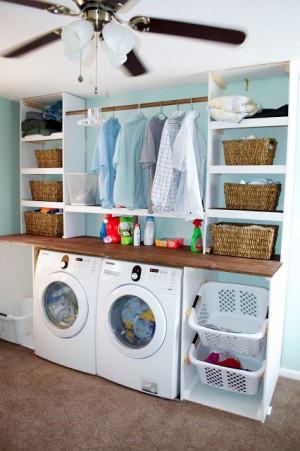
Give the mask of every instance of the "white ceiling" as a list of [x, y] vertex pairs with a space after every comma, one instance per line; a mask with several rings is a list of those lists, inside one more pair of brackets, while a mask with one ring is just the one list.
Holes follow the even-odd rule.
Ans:
[[[119, 11], [119, 16], [125, 21], [136, 15], [143, 15], [243, 30], [248, 36], [241, 46], [234, 46], [197, 40], [146, 33], [134, 32], [136, 41], [135, 49], [149, 71], [146, 75], [138, 77], [128, 77], [122, 70], [111, 68], [100, 53], [98, 64], [98, 95], [110, 95], [159, 88], [200, 83], [206, 80], [207, 71], [212, 70], [284, 61], [300, 58], [300, 0], [295, 0], [206, 0], [132, 0]], [[64, 55], [64, 47], [61, 40], [21, 57], [8, 59], [0, 56], [0, 97], [13, 100], [33, 96], [65, 91], [87, 98], [94, 97], [95, 74], [96, 68], [94, 60], [89, 67], [82, 67], [83, 83], [78, 83], [79, 64], [69, 61]], [[74, 17], [56, 16], [44, 11], [0, 1], [0, 54], [15, 45], [74, 21]], [[60, 4], [74, 8], [73, 0], [60, 0]]]

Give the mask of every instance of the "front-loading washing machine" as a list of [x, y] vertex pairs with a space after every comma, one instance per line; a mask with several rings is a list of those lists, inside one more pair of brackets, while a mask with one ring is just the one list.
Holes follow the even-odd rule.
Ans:
[[104, 259], [100, 275], [96, 336], [97, 374], [105, 378], [125, 386], [147, 393], [171, 399], [176, 398], [179, 393], [179, 364], [181, 317], [182, 269]]
[[95, 345], [96, 335], [96, 314], [99, 280], [102, 259], [97, 257], [69, 254], [44, 250], [40, 250], [35, 273], [34, 287], [33, 330], [35, 354], [50, 361], [73, 369], [92, 374], [96, 374], [96, 349]]

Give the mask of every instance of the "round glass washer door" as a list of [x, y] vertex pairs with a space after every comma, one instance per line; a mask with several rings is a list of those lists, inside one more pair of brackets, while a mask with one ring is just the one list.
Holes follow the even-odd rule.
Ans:
[[105, 329], [108, 336], [113, 345], [124, 355], [133, 358], [145, 358], [150, 356], [157, 352], [163, 343], [166, 335], [166, 321], [165, 314], [161, 305], [157, 298], [150, 292], [146, 289], [139, 286], [129, 285], [123, 285], [112, 292], [105, 301], [104, 313]]
[[72, 276], [65, 273], [57, 272], [46, 277], [41, 283], [39, 287], [38, 308], [40, 317], [46, 328], [56, 336], [64, 338], [69, 338], [73, 337], [79, 333], [85, 325], [88, 315], [88, 301], [84, 290], [79, 282]]

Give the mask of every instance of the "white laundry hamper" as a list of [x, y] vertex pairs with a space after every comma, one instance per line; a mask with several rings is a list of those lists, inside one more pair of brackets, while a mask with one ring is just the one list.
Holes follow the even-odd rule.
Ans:
[[200, 289], [198, 293], [199, 300], [196, 306], [192, 308], [188, 321], [190, 327], [196, 331], [201, 339], [202, 345], [221, 351], [255, 356], [260, 352], [267, 329], [267, 317], [269, 292], [266, 288], [231, 283], [215, 282], [206, 282]]
[[33, 337], [33, 298], [23, 298], [23, 299], [11, 301], [4, 304], [0, 305], [0, 339], [14, 343], [23, 345], [24, 344], [31, 344]]
[[265, 354], [265, 345], [266, 339], [264, 339], [264, 343], [261, 352], [256, 356], [250, 356], [239, 354], [233, 355], [241, 364], [243, 369], [237, 369], [209, 363], [205, 361], [212, 351], [210, 348], [204, 346], [198, 338], [198, 341], [190, 346], [189, 355], [189, 359], [192, 364], [195, 365], [202, 383], [221, 389], [236, 393], [251, 395], [255, 395], [258, 391], [262, 380], [266, 365]]

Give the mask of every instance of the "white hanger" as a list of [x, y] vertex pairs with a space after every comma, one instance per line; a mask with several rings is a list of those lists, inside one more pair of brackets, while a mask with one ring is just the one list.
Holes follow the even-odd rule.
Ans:
[[88, 109], [87, 114], [88, 117], [84, 119], [78, 121], [78, 125], [96, 127], [98, 127], [103, 124], [106, 120], [103, 115], [102, 108], [92, 108]]

